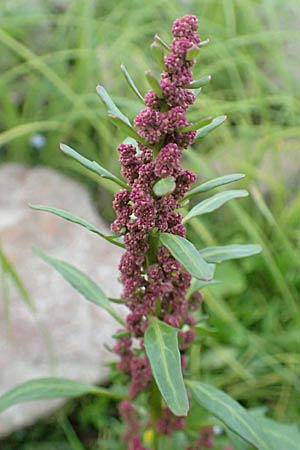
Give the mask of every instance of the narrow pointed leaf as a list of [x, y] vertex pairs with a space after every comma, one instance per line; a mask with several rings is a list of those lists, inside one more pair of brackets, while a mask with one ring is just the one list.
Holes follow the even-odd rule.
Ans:
[[194, 188], [189, 192], [185, 195], [184, 200], [185, 200], [200, 193], [206, 192], [215, 188], [218, 187], [237, 181], [245, 177], [245, 174], [235, 173], [234, 174], [230, 174], [213, 179], [199, 185]]
[[206, 75], [208, 76], [204, 76], [198, 80], [195, 80], [190, 83], [187, 87], [189, 89], [197, 89], [202, 87], [206, 85], [210, 82], [212, 78], [211, 75]]
[[213, 118], [211, 117], [207, 117], [209, 118], [201, 119], [201, 120], [196, 122], [189, 126], [178, 129], [178, 131], [182, 132], [186, 132], [198, 130], [200, 128], [207, 125], [212, 122]]
[[116, 239], [119, 236], [112, 236], [106, 235], [100, 231], [97, 227], [83, 219], [66, 211], [56, 208], [48, 206], [40, 205], [29, 205], [32, 209], [50, 213], [62, 218], [68, 221], [82, 226], [92, 232], [100, 236], [104, 239], [113, 244], [122, 248], [124, 248], [124, 244], [117, 242]]
[[89, 301], [101, 307], [107, 311], [113, 318], [121, 324], [124, 325], [124, 320], [119, 316], [111, 305], [111, 303], [102, 290], [95, 282], [82, 272], [80, 270], [66, 262], [48, 256], [39, 250], [35, 249], [35, 253], [42, 259], [49, 264], [67, 281], [81, 294]]
[[121, 180], [103, 167], [95, 161], [91, 161], [80, 154], [69, 146], [65, 144], [60, 144], [60, 149], [67, 155], [73, 158], [78, 162], [88, 169], [92, 171], [98, 175], [106, 179], [113, 181], [120, 186], [128, 190], [128, 186]]
[[156, 196], [161, 197], [172, 193], [176, 187], [176, 185], [175, 181], [173, 177], [168, 177], [162, 179], [155, 183], [153, 187], [153, 191]]
[[162, 45], [162, 47], [163, 47], [169, 51], [170, 51], [170, 47], [157, 33], [154, 37], [155, 41]]
[[117, 117], [124, 122], [131, 126], [129, 119], [123, 114], [115, 104], [103, 86], [99, 85], [96, 88], [97, 93], [98, 93], [106, 107], [107, 107], [108, 113]]
[[156, 42], [153, 42], [150, 47], [153, 59], [155, 61], [159, 68], [165, 71], [166, 67], [165, 68], [164, 57], [164, 51], [162, 47]]
[[148, 82], [151, 88], [152, 88], [159, 98], [162, 98], [163, 96], [162, 90], [160, 86], [159, 82], [155, 76], [153, 75], [151, 71], [146, 71], [145, 74]]
[[227, 260], [233, 259], [237, 259], [246, 257], [260, 253], [262, 251], [262, 247], [260, 245], [252, 244], [247, 245], [238, 245], [218, 246], [208, 247], [203, 249], [198, 252], [207, 262], [212, 263], [220, 263]]
[[149, 143], [141, 137], [138, 134], [132, 126], [128, 124], [118, 117], [114, 115], [109, 114], [110, 119], [115, 123], [117, 127], [121, 130], [128, 136], [143, 144], [149, 147]]
[[193, 381], [187, 381], [186, 383], [195, 401], [224, 423], [230, 430], [242, 437], [245, 441], [251, 443], [257, 450], [276, 450], [267, 440], [266, 436], [260, 426], [259, 422], [254, 419], [239, 403], [223, 392], [211, 386], [204, 383]]
[[131, 89], [134, 93], [144, 105], [144, 99], [142, 95], [136, 86], [133, 80], [127, 70], [124, 64], [122, 64], [121, 67], [121, 69], [128, 84]]
[[198, 279], [207, 281], [213, 279], [214, 270], [215, 266], [206, 262], [199, 254], [199, 253], [192, 243], [186, 239], [179, 236], [167, 233], [160, 233], [160, 239], [161, 243], [166, 247], [177, 261], [181, 263], [184, 268], [193, 276]]
[[91, 385], [78, 382], [73, 380], [61, 378], [40, 378], [38, 379], [30, 380], [20, 385], [9, 391], [0, 397], [0, 413], [1, 413], [14, 405], [26, 402], [45, 399], [50, 400], [50, 399], [78, 397], [85, 394], [92, 394], [119, 399], [124, 397], [107, 389], [106, 389]]
[[139, 149], [137, 141], [133, 138], [132, 137], [128, 137], [122, 142], [125, 144], [129, 144], [133, 146], [134, 148], [135, 146], [136, 151], [136, 155], [140, 154], [141, 152], [141, 150]]
[[[273, 450], [281, 449], [296, 450], [300, 450], [300, 433], [298, 427], [295, 425], [283, 424], [262, 416], [263, 417], [259, 417], [259, 422], [261, 427], [267, 438], [271, 442]], [[254, 411], [250, 414], [255, 418], [256, 416]]]
[[224, 115], [216, 118], [208, 125], [204, 126], [203, 128], [199, 129], [196, 136], [196, 140], [204, 138], [206, 135], [221, 125], [226, 121], [227, 117], [228, 116]]
[[187, 292], [187, 298], [188, 298], [193, 294], [196, 292], [197, 292], [206, 287], [208, 287], [215, 284], [219, 284], [221, 282], [218, 280], [205, 281], [194, 278], [192, 278], [191, 284]]
[[209, 198], [204, 200], [191, 209], [187, 215], [183, 218], [183, 223], [186, 223], [190, 219], [194, 217], [212, 212], [219, 208], [227, 202], [232, 199], [237, 198], [244, 197], [248, 196], [248, 192], [245, 190], [229, 190], [220, 192]]
[[174, 415], [179, 416], [186, 416], [189, 408], [187, 393], [183, 380], [180, 356], [178, 345], [178, 330], [159, 320], [151, 316], [149, 325], [145, 333], [145, 339], [144, 343], [147, 356], [149, 360], [153, 375], [159, 389], [165, 402]]
[[207, 40], [201, 41], [198, 45], [199, 47], [203, 47], [209, 44], [210, 40], [209, 39], [205, 39]]
[[200, 48], [196, 45], [194, 45], [187, 51], [186, 56], [186, 60], [189, 61], [194, 59], [198, 57], [200, 50]]

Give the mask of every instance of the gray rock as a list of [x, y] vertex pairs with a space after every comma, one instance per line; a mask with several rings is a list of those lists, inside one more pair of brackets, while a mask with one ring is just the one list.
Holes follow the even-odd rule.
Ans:
[[[79, 226], [70, 223], [50, 214], [31, 210], [28, 206], [29, 202], [55, 206], [67, 210], [84, 218], [105, 231], [106, 226], [99, 218], [85, 189], [78, 183], [64, 176], [46, 168], [27, 168], [9, 163], [0, 168], [0, 228], [1, 244], [6, 254], [14, 265], [36, 304], [36, 313], [31, 312], [13, 285], [10, 285], [9, 298], [10, 320], [5, 319], [5, 310], [1, 289], [0, 297], [0, 394], [29, 379], [48, 376], [60, 376], [93, 383], [104, 380], [107, 375], [106, 363], [114, 357], [103, 347], [103, 343], [112, 344], [111, 334], [118, 328], [118, 324], [104, 311], [84, 299], [72, 288], [50, 267], [33, 254], [32, 247], [36, 246], [50, 255], [70, 262], [92, 277], [103, 289], [109, 295], [116, 297], [120, 292], [117, 267], [119, 258], [122, 251]], [[4, 435], [17, 428], [32, 423], [38, 418], [56, 408], [59, 402], [47, 401], [38, 401], [33, 403], [15, 406], [0, 416], [0, 434]]]

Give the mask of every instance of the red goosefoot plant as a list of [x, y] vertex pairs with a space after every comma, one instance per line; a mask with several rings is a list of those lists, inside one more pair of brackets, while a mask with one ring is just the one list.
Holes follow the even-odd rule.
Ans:
[[[191, 344], [195, 344], [209, 331], [199, 310], [203, 298], [200, 292], [203, 287], [213, 283], [215, 264], [225, 260], [247, 256], [261, 252], [259, 245], [234, 245], [204, 248], [199, 251], [186, 237], [185, 224], [194, 217], [214, 211], [229, 200], [248, 195], [246, 190], [224, 190], [196, 204], [186, 213], [190, 199], [202, 193], [242, 178], [244, 174], [230, 174], [207, 181], [191, 189], [197, 175], [181, 166], [182, 154], [196, 141], [201, 139], [225, 121], [226, 117], [207, 118], [191, 123], [186, 116], [187, 110], [196, 100], [203, 86], [211, 80], [209, 75], [193, 81], [192, 69], [201, 50], [208, 42], [200, 40], [197, 17], [187, 14], [173, 23], [172, 29], [173, 39], [170, 45], [156, 35], [151, 46], [152, 54], [157, 65], [162, 71], [159, 79], [150, 72], [145, 73], [151, 88], [143, 98], [124, 65], [121, 67], [127, 82], [144, 107], [134, 120], [134, 126], [117, 107], [101, 85], [97, 90], [108, 110], [109, 116], [128, 138], [118, 147], [119, 160], [124, 181], [111, 173], [94, 161], [90, 161], [66, 145], [61, 144], [62, 151], [102, 177], [109, 179], [121, 187], [113, 202], [116, 218], [111, 227], [114, 235], [107, 235], [83, 219], [63, 210], [48, 206], [32, 205], [34, 209], [48, 212], [85, 227], [113, 244], [125, 249], [120, 261], [119, 268], [123, 291], [120, 299], [108, 298], [97, 284], [86, 275], [69, 264], [36, 251], [42, 258], [56, 269], [64, 278], [88, 300], [102, 307], [120, 323], [121, 327], [113, 337], [116, 341], [113, 351], [118, 355], [116, 367], [128, 384], [125, 392], [121, 387], [101, 388], [62, 378], [44, 378], [30, 381], [3, 395], [0, 400], [0, 412], [17, 403], [43, 398], [72, 397], [87, 393], [109, 397], [120, 400], [120, 416], [125, 426], [123, 447], [130, 450], [201, 449], [210, 448], [227, 449], [287, 450], [292, 448], [286, 441], [289, 432], [279, 433], [276, 424], [259, 413], [248, 411], [225, 393], [195, 378], [190, 371]], [[214, 443], [214, 425], [228, 435], [217, 448]], [[113, 303], [124, 303], [129, 311], [125, 320], [114, 310]]]

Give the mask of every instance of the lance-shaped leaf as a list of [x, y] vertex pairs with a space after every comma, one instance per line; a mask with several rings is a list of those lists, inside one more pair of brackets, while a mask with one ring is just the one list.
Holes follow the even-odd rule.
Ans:
[[125, 123], [127, 123], [131, 128], [131, 124], [129, 120], [119, 109], [115, 104], [103, 86], [99, 85], [96, 88], [97, 93], [98, 93], [106, 107], [107, 107], [108, 113], [112, 115], [117, 117]]
[[198, 80], [195, 80], [190, 83], [186, 88], [191, 89], [197, 89], [202, 87], [206, 85], [210, 82], [212, 78], [211, 75], [206, 75], [208, 76], [204, 76]]
[[262, 246], [254, 244], [250, 244], [248, 245], [238, 245], [216, 246], [208, 247], [200, 250], [199, 253], [207, 262], [212, 263], [220, 263], [227, 260], [233, 259], [237, 259], [246, 257], [260, 253], [262, 250]]
[[149, 325], [146, 330], [144, 343], [147, 356], [149, 360], [154, 378], [165, 402], [174, 415], [179, 416], [186, 416], [189, 408], [187, 393], [184, 384], [183, 380], [180, 356], [178, 345], [178, 330], [161, 321], [154, 317], [149, 317]]
[[12, 389], [0, 397], [0, 413], [17, 404], [38, 400], [47, 399], [47, 400], [61, 398], [67, 398], [78, 397], [85, 394], [91, 394], [120, 399], [125, 397], [107, 389], [102, 388], [68, 379], [60, 378], [40, 378], [38, 379], [30, 380]]
[[162, 98], [163, 96], [162, 90], [160, 86], [159, 82], [155, 76], [153, 75], [151, 71], [146, 71], [145, 74], [148, 82], [151, 88], [152, 88], [159, 98]]
[[273, 448], [267, 439], [265, 434], [261, 428], [259, 423], [237, 402], [225, 393], [211, 386], [204, 383], [193, 381], [187, 381], [186, 383], [195, 401], [224, 423], [230, 430], [242, 437], [245, 441], [251, 443], [257, 450], [277, 450], [282, 447]]
[[232, 199], [237, 198], [244, 197], [248, 196], [248, 192], [245, 190], [229, 190], [220, 192], [209, 198], [204, 200], [191, 209], [187, 215], [183, 218], [183, 223], [186, 223], [190, 219], [197, 216], [209, 213], [219, 208], [227, 202]]
[[142, 95], [136, 86], [133, 80], [127, 70], [124, 64], [121, 64], [121, 69], [128, 84], [131, 89], [134, 93], [144, 105], [144, 99]]
[[181, 263], [184, 268], [193, 276], [198, 279], [203, 280], [211, 280], [213, 277], [215, 266], [206, 262], [199, 254], [199, 253], [192, 243], [186, 239], [179, 236], [167, 233], [160, 233], [160, 239], [161, 243], [166, 247], [177, 261]]
[[60, 149], [67, 155], [73, 158], [85, 167], [100, 176], [106, 179], [113, 181], [120, 186], [126, 189], [129, 187], [121, 180], [103, 167], [95, 161], [91, 161], [80, 154], [69, 146], [65, 144], [60, 144]]
[[29, 205], [32, 209], [50, 213], [62, 218], [68, 221], [82, 226], [92, 232], [100, 236], [104, 239], [113, 244], [122, 248], [124, 248], [124, 244], [121, 243], [115, 240], [119, 236], [112, 236], [106, 235], [100, 231], [97, 227], [83, 219], [64, 210], [48, 206], [40, 205]]
[[53, 258], [46, 255], [42, 252], [40, 250], [34, 249], [35, 253], [42, 259], [49, 264], [67, 281], [81, 294], [89, 301], [101, 307], [107, 311], [112, 317], [122, 325], [124, 325], [124, 321], [116, 312], [112, 306], [110, 302], [102, 290], [95, 282], [77, 268], [64, 261]]
[[153, 187], [153, 191], [156, 196], [161, 197], [172, 193], [176, 187], [176, 185], [175, 181], [173, 177], [168, 177], [162, 179], [155, 183]]
[[153, 42], [150, 47], [152, 55], [152, 56], [158, 67], [164, 71], [166, 69], [164, 61], [164, 51], [162, 47], [156, 42]]
[[196, 137], [196, 140], [204, 138], [206, 135], [221, 125], [226, 121], [227, 117], [228, 116], [224, 115], [213, 119], [211, 123], [205, 126], [198, 130]]
[[[271, 444], [273, 449], [277, 449], [300, 450], [300, 433], [298, 427], [295, 425], [283, 424], [262, 416], [258, 418], [260, 425], [268, 440]], [[256, 418], [256, 415], [255, 411], [251, 411], [251, 416]]]
[[196, 292], [197, 292], [206, 287], [208, 287], [215, 284], [219, 284], [221, 282], [218, 280], [205, 281], [194, 278], [193, 277], [189, 288], [187, 291], [187, 298], [188, 298], [193, 294]]
[[196, 122], [191, 125], [181, 128], [178, 129], [179, 132], [186, 132], [198, 130], [198, 129], [207, 125], [212, 122], [213, 118], [211, 117], [207, 117], [209, 118], [202, 119]]
[[157, 43], [158, 43], [167, 50], [170, 51], [170, 46], [157, 34], [155, 34], [154, 38]]
[[117, 127], [121, 130], [128, 136], [132, 138], [146, 146], [150, 147], [150, 145], [146, 140], [139, 136], [137, 132], [135, 130], [131, 125], [129, 125], [120, 118], [114, 115], [110, 114], [109, 115], [110, 119], [114, 122]]
[[186, 194], [183, 200], [184, 201], [187, 199], [200, 193], [206, 192], [215, 188], [221, 186], [237, 181], [245, 177], [245, 174], [235, 173], [234, 174], [230, 174], [213, 179], [199, 185], [194, 188], [189, 192]]
[[207, 40], [201, 41], [198, 45], [199, 47], [203, 47], [209, 44], [210, 40], [209, 39], [205, 39]]

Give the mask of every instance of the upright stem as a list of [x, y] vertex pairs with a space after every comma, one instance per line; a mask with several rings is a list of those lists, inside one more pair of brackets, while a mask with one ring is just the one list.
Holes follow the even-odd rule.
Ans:
[[159, 436], [157, 432], [157, 421], [158, 419], [161, 415], [162, 408], [161, 403], [161, 395], [155, 381], [153, 379], [152, 386], [152, 387], [150, 391], [148, 401], [151, 419], [151, 424], [153, 435], [153, 450], [158, 450]]

